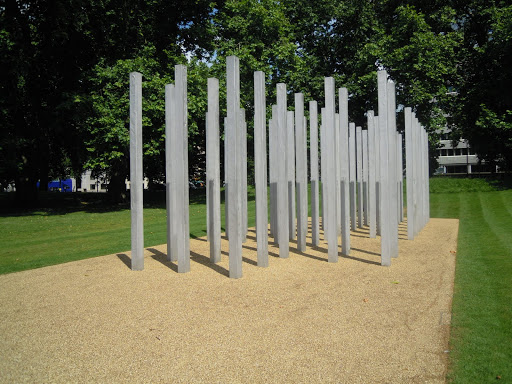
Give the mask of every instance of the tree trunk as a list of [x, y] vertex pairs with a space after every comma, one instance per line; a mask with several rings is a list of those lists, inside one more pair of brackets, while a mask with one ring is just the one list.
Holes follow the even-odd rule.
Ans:
[[117, 171], [112, 171], [108, 187], [108, 195], [110, 202], [115, 203], [122, 203], [127, 201], [127, 194], [126, 189], [125, 178], [124, 173]]
[[16, 192], [16, 197], [15, 201], [17, 206], [22, 208], [27, 207], [34, 207], [36, 204], [38, 199], [37, 178], [33, 177], [18, 177], [15, 182]]
[[49, 181], [48, 172], [43, 172], [43, 170], [40, 174], [39, 180], [40, 182], [39, 187], [39, 191], [48, 191], [48, 185]]

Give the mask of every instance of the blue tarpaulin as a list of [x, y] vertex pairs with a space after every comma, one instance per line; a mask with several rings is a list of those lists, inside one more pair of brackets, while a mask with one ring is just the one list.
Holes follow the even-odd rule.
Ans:
[[[63, 192], [73, 192], [73, 184], [72, 179], [67, 179], [63, 180], [55, 180], [48, 183], [48, 191]], [[38, 181], [37, 186], [39, 189], [39, 183]]]

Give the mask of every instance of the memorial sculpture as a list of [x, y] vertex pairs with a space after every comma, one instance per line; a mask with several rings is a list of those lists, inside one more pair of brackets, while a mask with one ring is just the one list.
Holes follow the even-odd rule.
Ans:
[[130, 186], [131, 208], [131, 270], [143, 270], [144, 266], [144, 257], [143, 253], [144, 249], [143, 222], [143, 175], [142, 152], [142, 74], [133, 71], [130, 75]]
[[[337, 104], [334, 78], [325, 78], [324, 87], [325, 98], [319, 121], [317, 100], [308, 101], [309, 120], [305, 114], [305, 102], [303, 93], [294, 94], [294, 111], [288, 111], [288, 94], [286, 84], [277, 83], [275, 103], [272, 107], [272, 116], [267, 125], [265, 76], [263, 72], [254, 72], [254, 175], [256, 195], [256, 233], [258, 266], [268, 267], [269, 234], [279, 249], [279, 257], [287, 258], [290, 252], [289, 241], [297, 238], [297, 251], [307, 252], [308, 204], [308, 172], [307, 145], [309, 128], [311, 203], [311, 247], [320, 245], [320, 192], [322, 196], [322, 224], [329, 262], [337, 262], [339, 255], [350, 255], [350, 230], [369, 226], [369, 238], [381, 237], [381, 265], [389, 266], [393, 257], [398, 257], [398, 226], [404, 220], [403, 181], [403, 137], [396, 127], [395, 87], [385, 71], [377, 71], [378, 101], [378, 116], [372, 111], [367, 112], [367, 130], [349, 121], [347, 88], [339, 88]], [[165, 86], [165, 119], [167, 234], [167, 256], [169, 261], [177, 262], [179, 273], [190, 271], [188, 176], [187, 71], [185, 66], [178, 64], [175, 68], [175, 83]], [[247, 127], [245, 111], [240, 107], [240, 65], [238, 57], [230, 56], [226, 58], [226, 86], [225, 152], [226, 236], [229, 241], [229, 277], [242, 278], [242, 245], [247, 235]], [[428, 133], [420, 124], [411, 107], [406, 107], [403, 114], [405, 122], [405, 152], [407, 203], [407, 238], [413, 240], [429, 220], [428, 175]], [[208, 107], [206, 115], [206, 157], [207, 239], [210, 244], [210, 262], [221, 262], [220, 167], [220, 129], [219, 80], [211, 77], [208, 81]], [[130, 76], [130, 163], [132, 270], [144, 269], [142, 190], [142, 75], [134, 71]], [[268, 216], [268, 197], [271, 211]]]

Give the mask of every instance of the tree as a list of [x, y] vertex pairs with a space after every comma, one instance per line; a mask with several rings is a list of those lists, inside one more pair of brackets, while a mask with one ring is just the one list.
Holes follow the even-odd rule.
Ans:
[[[174, 82], [174, 64], [187, 63], [184, 57], [168, 57], [167, 64], [164, 68], [156, 58], [156, 48], [151, 46], [145, 46], [135, 59], [119, 60], [113, 65], [98, 64], [94, 70], [94, 75], [90, 78], [92, 90], [88, 95], [84, 95], [83, 103], [91, 108], [86, 123], [87, 131], [84, 136], [88, 157], [85, 168], [93, 170], [94, 174], [104, 176], [109, 183], [109, 191], [111, 198], [117, 201], [124, 198], [124, 182], [129, 176], [129, 73], [133, 71], [141, 72], [143, 76], [143, 160], [144, 174], [152, 182], [165, 182], [165, 85]], [[188, 65], [189, 140], [189, 173], [193, 174], [204, 168], [204, 142], [206, 102], [206, 86], [208, 67], [198, 60], [193, 60]]]
[[24, 204], [37, 199], [37, 180], [44, 187], [50, 177], [80, 172], [90, 153], [85, 153], [84, 138], [88, 128], [83, 124], [92, 108], [83, 101], [92, 99], [86, 95], [91, 91], [89, 77], [93, 80], [96, 75], [93, 70], [98, 64], [106, 67], [115, 65], [118, 60], [135, 59], [145, 46], [155, 46], [155, 55], [162, 69], [167, 67], [166, 59], [170, 56], [177, 57], [189, 51], [201, 57], [209, 45], [210, 16], [215, 4], [205, 0], [190, 1], [180, 0], [169, 3], [163, 0], [107, 0], [100, 2], [88, 0], [6, 0], [5, 7], [0, 7], [0, 62], [5, 70], [1, 74], [0, 110], [4, 118], [0, 138], [1, 158], [0, 179], [2, 183], [15, 181], [18, 201]]
[[60, 175], [66, 162], [75, 164], [79, 163], [80, 150], [73, 149], [73, 144], [79, 141], [75, 135], [75, 113], [67, 108], [81, 76], [80, 64], [86, 66], [89, 61], [85, 47], [89, 46], [90, 39], [83, 29], [86, 22], [86, 16], [81, 10], [81, 2], [72, 3], [63, 1], [32, 1], [20, 2], [13, 0], [7, 0], [0, 12], [0, 19], [2, 23], [0, 44], [2, 71], [2, 92], [0, 103], [4, 119], [1, 139], [2, 147], [2, 162], [4, 166], [1, 170], [3, 179], [15, 182], [18, 202], [25, 203], [35, 200], [37, 193], [36, 182], [41, 179], [41, 186], [45, 187], [50, 176]]
[[507, 1], [492, 1], [486, 2], [472, 1], [461, 3], [458, 12], [458, 26], [464, 37], [457, 67], [458, 80], [454, 89], [457, 93], [450, 123], [454, 131], [454, 139], [464, 137], [479, 157], [491, 164], [497, 164], [504, 170], [512, 170], [512, 95], [510, 91], [512, 84], [512, 74], [510, 70], [512, 63], [512, 6]]
[[[307, 63], [307, 58], [297, 46], [294, 34], [294, 28], [287, 16], [284, 3], [276, 0], [264, 0], [258, 1], [244, 0], [240, 1], [228, 0], [218, 11], [212, 19], [215, 37], [211, 65], [211, 75], [219, 78], [221, 86], [221, 116], [225, 115], [225, 65], [227, 56], [236, 55], [240, 60], [241, 103], [246, 112], [248, 127], [248, 158], [249, 180], [252, 180], [253, 163], [252, 125], [253, 107], [253, 77], [254, 71], [263, 71], [266, 76], [267, 119], [271, 117], [271, 104], [276, 103], [276, 83], [286, 83], [289, 94], [296, 92], [304, 92], [307, 99], [310, 94], [310, 86], [309, 82], [310, 68]], [[293, 109], [293, 101], [289, 99], [289, 104]], [[223, 152], [221, 152], [221, 161], [223, 164]]]
[[446, 93], [455, 76], [454, 60], [460, 40], [460, 33], [452, 27], [456, 16], [453, 9], [444, 2], [414, 2], [409, 5], [402, 2], [387, 1], [379, 2], [354, 0], [350, 1], [323, 1], [312, 4], [304, 0], [288, 0], [288, 12], [293, 23], [296, 27], [297, 44], [304, 49], [307, 55], [317, 59], [309, 61], [314, 67], [313, 72], [322, 76], [334, 76], [338, 85], [349, 88], [350, 98], [349, 112], [351, 120], [364, 126], [366, 110], [376, 110], [377, 102], [376, 69], [385, 68], [396, 83], [398, 104], [413, 106], [424, 124], [434, 129], [444, 125], [442, 104], [447, 102]]

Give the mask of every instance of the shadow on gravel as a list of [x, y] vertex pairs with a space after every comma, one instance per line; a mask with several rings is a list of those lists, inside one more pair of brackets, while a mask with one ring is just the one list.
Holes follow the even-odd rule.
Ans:
[[167, 255], [164, 253], [154, 248], [148, 248], [146, 249], [152, 253], [153, 253], [152, 258], [177, 273], [178, 272], [177, 265], [172, 262], [167, 260]]
[[123, 253], [119, 253], [115, 255], [130, 269], [131, 269], [131, 260], [129, 256], [128, 258], [128, 255]]

